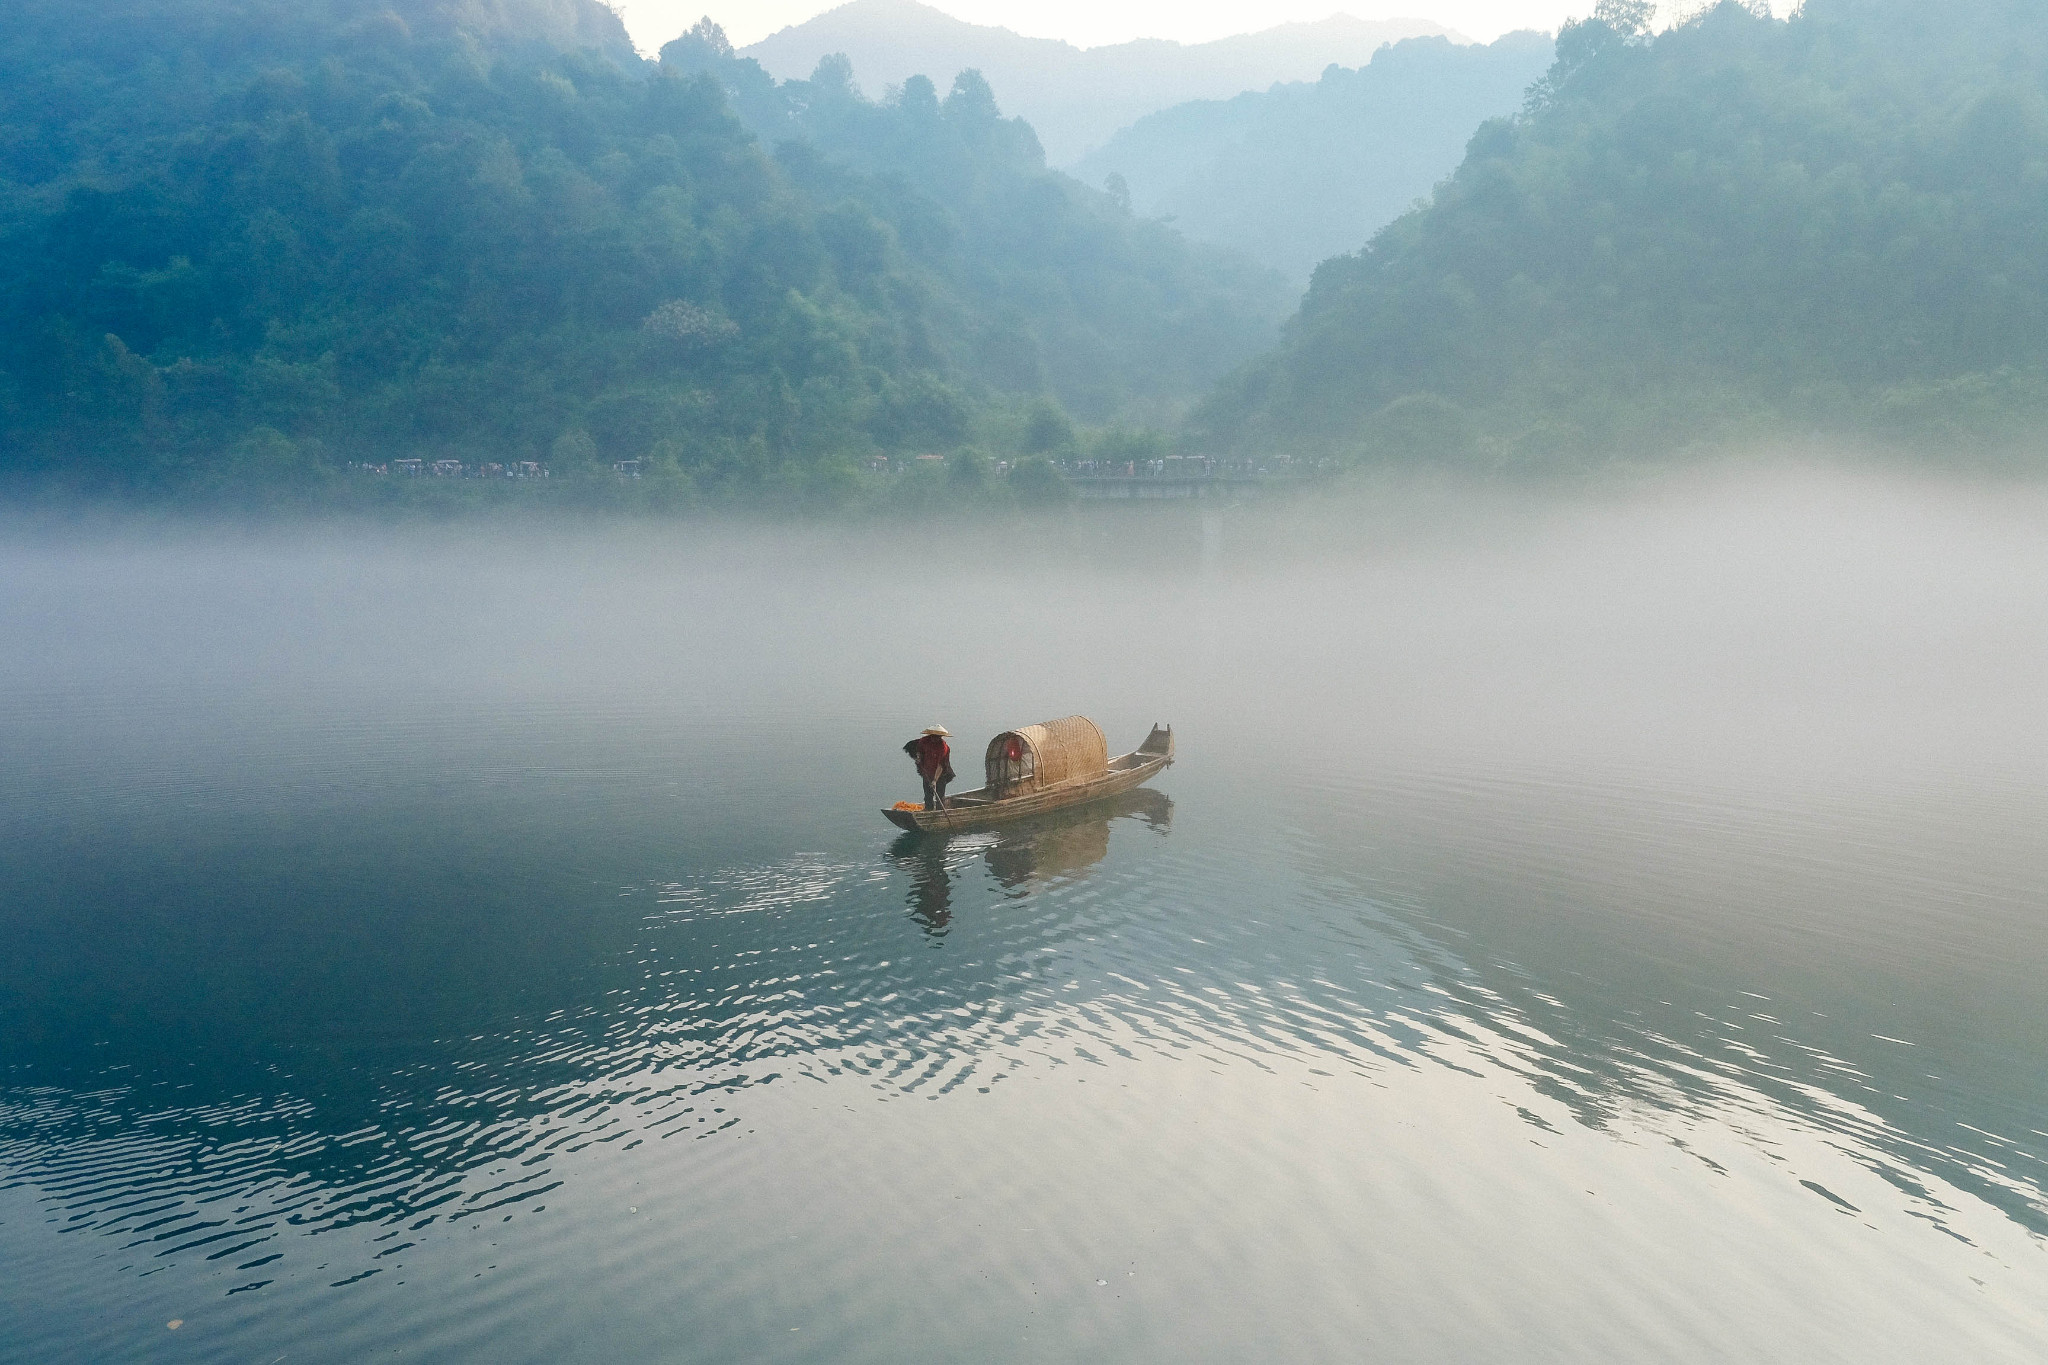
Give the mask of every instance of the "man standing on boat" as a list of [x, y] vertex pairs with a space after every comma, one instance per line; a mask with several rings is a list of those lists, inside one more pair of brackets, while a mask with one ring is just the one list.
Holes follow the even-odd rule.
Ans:
[[955, 776], [950, 760], [950, 746], [945, 742], [950, 733], [945, 727], [935, 725], [925, 729], [919, 737], [905, 744], [904, 751], [913, 759], [924, 786], [924, 809], [928, 811], [945, 809], [945, 789]]

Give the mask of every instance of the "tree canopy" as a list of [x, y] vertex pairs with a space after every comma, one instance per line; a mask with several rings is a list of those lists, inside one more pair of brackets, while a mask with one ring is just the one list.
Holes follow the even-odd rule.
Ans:
[[1258, 346], [1285, 303], [1274, 279], [1125, 215], [1105, 196], [1045, 170], [1028, 127], [1001, 118], [987, 85], [964, 76], [943, 99], [925, 82], [882, 105], [861, 99], [830, 61], [809, 82], [754, 81], [712, 24], [698, 24], [658, 66], [635, 57], [611, 10], [583, 0], [20, 0], [0, 14], [0, 473], [90, 486], [203, 488], [227, 480], [310, 481], [349, 462], [407, 457], [548, 461], [558, 476], [630, 459], [679, 488], [830, 499], [876, 454], [950, 449], [1023, 431], [1033, 404], [1052, 402], [1093, 420], [1171, 413]]
[[1278, 442], [1383, 459], [1416, 458], [1535, 464], [1644, 453], [1742, 433], [1819, 431], [1948, 451], [2026, 446], [2048, 415], [2048, 257], [2048, 10], [2023, 0], [1964, 0], [1938, 7], [1902, 0], [1811, 0], [1788, 21], [1728, 0], [1654, 36], [1643, 0], [1609, 0], [1559, 34], [1556, 62], [1521, 115], [1486, 123], [1471, 140], [1461, 167], [1428, 204], [1387, 227], [1362, 251], [1323, 263], [1279, 350], [1235, 374], [1206, 404], [1200, 424], [1216, 444]]

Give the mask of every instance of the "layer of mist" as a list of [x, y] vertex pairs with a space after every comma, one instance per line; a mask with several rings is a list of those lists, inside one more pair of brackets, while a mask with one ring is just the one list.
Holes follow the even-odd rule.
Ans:
[[[1475, 1359], [1533, 1340], [1574, 1359], [1914, 1358], [1959, 1341], [1975, 1359], [2022, 1361], [2039, 1333], [2041, 1194], [2044, 726], [2032, 685], [2048, 642], [2041, 491], [1836, 469], [1729, 469], [1562, 496], [1442, 483], [1370, 489], [1347, 503], [1122, 508], [945, 530], [685, 522], [452, 525], [8, 522], [0, 541], [0, 848], [0, 1254], [26, 1270], [0, 1301], [0, 1332], [40, 1358], [153, 1359], [170, 1319], [227, 1354], [353, 1358], [406, 1347], [491, 1359], [1181, 1358], [1207, 1350], [1321, 1360], [1371, 1330], [1424, 1359]], [[1132, 800], [1048, 825], [932, 843], [897, 837], [877, 808], [916, 792], [900, 742], [940, 720], [967, 775], [988, 733], [1079, 709], [1127, 749], [1157, 720], [1175, 725], [1180, 761]]]
[[2024, 767], [2038, 742], [2029, 674], [2043, 578], [2033, 535], [2048, 495], [2033, 486], [1807, 468], [1775, 473], [1744, 466], [1640, 481], [1611, 492], [1531, 492], [1444, 480], [1379, 485], [1350, 500], [1102, 506], [1021, 522], [756, 526], [734, 521], [492, 521], [408, 527], [337, 521], [15, 520], [7, 526], [7, 651], [0, 678], [11, 697], [71, 707], [188, 690], [227, 700], [293, 698], [373, 711], [405, 699], [605, 697], [686, 711], [842, 715], [968, 708], [989, 724], [1066, 701], [1205, 715], [1222, 705], [1231, 727], [1341, 715], [1353, 742], [1453, 752], [1830, 765], [2007, 755]]

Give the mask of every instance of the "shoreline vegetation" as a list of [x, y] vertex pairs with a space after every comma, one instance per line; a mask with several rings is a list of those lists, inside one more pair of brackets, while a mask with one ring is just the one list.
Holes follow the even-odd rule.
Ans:
[[706, 19], [646, 61], [595, 0], [503, 0], [488, 10], [431, 0], [20, 0], [0, 17], [0, 494], [19, 505], [82, 501], [444, 515], [503, 508], [907, 517], [1022, 514], [1117, 496], [1144, 503], [1196, 471], [1243, 470], [1231, 497], [1320, 495], [1404, 472], [1564, 485], [1770, 449], [1859, 451], [1853, 460], [2026, 476], [2048, 468], [2048, 255], [2048, 10], [2016, 0], [1809, 0], [1789, 18], [1724, 0], [1659, 33], [1649, 0], [1606, 0], [1558, 33], [1555, 61], [1517, 115], [1480, 126], [1454, 175], [1355, 253], [1324, 261], [1293, 315], [1279, 275], [1132, 212], [1129, 194], [1049, 171], [1034, 132], [971, 70], [944, 91], [920, 77], [869, 100], [843, 58], [827, 57], [808, 80], [775, 81]]
[[821, 485], [703, 487], [676, 466], [635, 459], [558, 468], [548, 463], [406, 458], [348, 463], [340, 468], [291, 453], [295, 477], [279, 478], [279, 458], [259, 473], [240, 478], [232, 466], [197, 487], [86, 492], [49, 483], [0, 487], [0, 506], [24, 510], [80, 504], [116, 510], [141, 506], [238, 512], [338, 512], [442, 516], [528, 511], [578, 513], [609, 511], [665, 516], [786, 514], [909, 519], [1059, 511], [1099, 504], [1149, 508], [1181, 503], [1209, 507], [1314, 490], [1344, 471], [1331, 462], [1276, 457], [1220, 460], [1144, 452], [1164, 449], [1163, 442], [1099, 446], [1120, 456], [1052, 460], [1040, 455], [993, 461], [976, 449], [873, 461]]
[[[1775, 439], [1642, 459], [1540, 468], [1290, 460], [1217, 462], [1210, 472], [1110, 469], [1030, 460], [1001, 472], [992, 464], [923, 463], [899, 473], [864, 470], [819, 498], [777, 489], [706, 490], [656, 474], [587, 469], [572, 476], [377, 472], [374, 467], [325, 470], [303, 481], [208, 486], [202, 490], [102, 490], [90, 495], [44, 485], [0, 487], [0, 532], [33, 535], [61, 525], [363, 525], [573, 526], [596, 521], [707, 529], [718, 526], [884, 528], [974, 536], [977, 528], [1026, 527], [1059, 538], [1128, 529], [1145, 539], [1147, 527], [1197, 543], [1226, 527], [1233, 547], [1255, 525], [1258, 540], [1280, 544], [1295, 535], [1342, 540], [1344, 527], [1372, 539], [1508, 502], [1561, 510], [1660, 499], [1727, 481], [1809, 479], [1916, 483], [1951, 494], [2048, 491], [2048, 472], [2030, 449], [1935, 459], [1919, 448], [1812, 440], [1797, 444]], [[972, 558], [972, 540], [954, 548]]]

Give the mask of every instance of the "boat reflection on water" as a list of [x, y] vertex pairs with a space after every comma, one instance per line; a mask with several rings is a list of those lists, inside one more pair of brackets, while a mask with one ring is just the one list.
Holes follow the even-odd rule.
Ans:
[[1135, 789], [1062, 818], [1052, 817], [1004, 830], [983, 852], [991, 874], [1012, 896], [1026, 895], [1033, 884], [1083, 874], [1107, 855], [1112, 821], [1123, 818], [1138, 818], [1160, 834], [1169, 830], [1173, 807], [1170, 798], [1152, 789]]
[[890, 844], [889, 856], [910, 873], [907, 903], [910, 914], [933, 936], [943, 935], [952, 919], [955, 874], [980, 854], [993, 878], [1009, 897], [1027, 896], [1038, 884], [1081, 877], [1108, 855], [1112, 822], [1129, 817], [1164, 835], [1170, 829], [1173, 803], [1164, 793], [1141, 787], [1083, 807], [1015, 824], [998, 832], [959, 836], [907, 833]]

